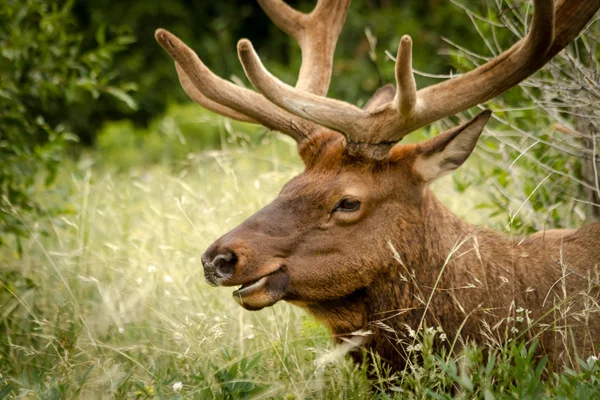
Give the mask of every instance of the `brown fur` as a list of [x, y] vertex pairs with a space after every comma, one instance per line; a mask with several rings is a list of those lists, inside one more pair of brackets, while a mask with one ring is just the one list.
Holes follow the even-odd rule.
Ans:
[[[205, 254], [209, 259], [226, 251], [240, 253], [232, 276], [214, 283], [229, 286], [252, 282], [270, 273], [265, 288], [240, 303], [248, 309], [259, 309], [283, 299], [306, 309], [327, 325], [334, 337], [339, 338], [360, 330], [369, 330], [374, 333], [366, 338], [365, 348], [375, 351], [395, 369], [403, 368], [407, 351], [397, 341], [406, 336], [406, 325], [415, 330], [427, 326], [442, 326], [451, 341], [502, 342], [513, 335], [509, 329], [516, 327], [521, 338], [540, 337], [541, 348], [553, 364], [565, 362], [567, 356], [594, 354], [594, 343], [600, 343], [600, 323], [598, 301], [598, 272], [600, 265], [600, 224], [591, 224], [577, 230], [540, 232], [525, 239], [508, 236], [466, 223], [440, 203], [414, 168], [417, 160], [443, 150], [458, 137], [470, 146], [474, 138], [467, 133], [452, 132], [446, 142], [437, 138], [420, 145], [397, 145], [384, 162], [347, 154], [341, 134], [325, 131], [299, 149], [307, 170], [286, 184], [275, 201], [214, 243]], [[361, 209], [355, 213], [332, 212], [339, 199], [348, 195], [361, 199]], [[531, 311], [532, 327], [506, 319], [526, 315], [520, 308]]]

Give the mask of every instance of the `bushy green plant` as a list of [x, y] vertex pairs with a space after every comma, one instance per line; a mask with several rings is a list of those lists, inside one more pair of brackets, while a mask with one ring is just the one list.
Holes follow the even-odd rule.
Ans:
[[133, 85], [120, 83], [112, 59], [113, 55], [123, 49], [134, 40], [128, 35], [119, 35], [110, 41], [106, 40], [104, 28], [97, 31], [95, 48], [85, 51], [80, 47], [83, 36], [74, 29], [74, 20], [71, 13], [72, 2], [37, 0], [3, 0], [0, 14], [0, 121], [0, 245], [9, 233], [20, 237], [28, 234], [22, 222], [23, 214], [46, 212], [33, 197], [37, 181], [42, 181], [46, 185], [52, 184], [67, 142], [77, 142], [79, 132], [73, 128], [82, 129], [90, 112], [100, 112], [95, 106], [100, 98], [106, 98], [134, 109], [136, 105], [128, 92], [134, 89]]

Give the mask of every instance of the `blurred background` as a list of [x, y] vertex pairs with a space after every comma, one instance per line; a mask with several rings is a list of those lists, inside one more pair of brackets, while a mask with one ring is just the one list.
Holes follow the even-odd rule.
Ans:
[[[77, 160], [84, 152], [96, 163], [121, 169], [161, 162], [174, 163], [194, 152], [222, 148], [224, 121], [192, 104], [179, 85], [171, 60], [155, 42], [153, 34], [157, 27], [166, 27], [187, 42], [217, 74], [241, 85], [250, 86], [237, 59], [236, 42], [241, 36], [251, 39], [269, 69], [284, 81], [294, 84], [301, 57], [297, 44], [276, 28], [256, 4], [245, 1], [211, 2], [206, 1], [140, 2], [2, 0], [0, 44], [2, 48], [0, 100], [2, 129], [0, 153], [4, 161], [0, 177], [4, 196], [14, 207], [25, 207], [33, 212], [37, 205], [30, 193], [37, 178], [50, 184], [53, 180], [62, 159]], [[329, 96], [362, 105], [378, 87], [393, 81], [393, 62], [390, 58], [403, 34], [410, 34], [414, 41], [414, 62], [418, 87], [424, 87], [450, 75], [466, 71], [507, 47], [525, 32], [525, 20], [530, 10], [526, 2], [517, 2], [504, 13], [493, 1], [462, 4], [440, 0], [391, 2], [380, 0], [357, 0], [352, 3], [337, 49]], [[566, 58], [537, 81], [510, 92], [490, 107], [500, 109], [507, 98], [514, 113], [497, 118], [521, 128], [536, 144], [552, 144], [564, 150], [563, 155], [576, 155], [573, 173], [586, 183], [582, 189], [595, 190], [597, 185], [582, 170], [594, 169], [581, 160], [593, 141], [579, 137], [584, 144], [571, 140], [580, 133], [585, 136], [594, 123], [587, 120], [597, 94], [596, 42], [582, 40], [573, 58]], [[8, 211], [4, 202], [1, 233], [21, 236], [24, 232]], [[264, 130], [244, 126], [245, 142], [257, 143], [264, 137]], [[551, 141], [551, 132], [539, 128], [544, 122], [550, 127], [549, 114], [560, 121], [553, 127], [563, 133], [557, 142]], [[304, 11], [311, 11], [312, 3], [292, 1], [292, 5]], [[578, 108], [577, 115], [566, 113], [566, 107]], [[598, 216], [597, 206], [585, 213]], [[235, 135], [225, 135], [227, 141], [236, 141]], [[591, 193], [586, 200], [598, 200]], [[533, 139], [540, 130], [545, 133]], [[522, 143], [509, 143], [510, 148]]]
[[[255, 389], [233, 384], [244, 374], [262, 379], [299, 398], [321, 388], [325, 378], [313, 375], [312, 363], [328, 344], [325, 331], [294, 309], [283, 305], [251, 315], [241, 314], [223, 290], [206, 295], [198, 257], [208, 244], [271, 200], [284, 182], [302, 170], [293, 141], [263, 128], [228, 120], [192, 104], [180, 87], [172, 61], [154, 40], [154, 30], [161, 27], [172, 31], [192, 47], [216, 74], [250, 88], [236, 55], [236, 41], [243, 37], [251, 39], [270, 72], [293, 85], [302, 57], [297, 44], [274, 26], [253, 1], [157, 0], [119, 2], [103, 0], [0, 0], [0, 305], [0, 395], [22, 393], [73, 395], [104, 392], [126, 396], [157, 390], [174, 395], [173, 382], [208, 382], [191, 395], [231, 396]], [[461, 170], [439, 183], [436, 189], [446, 204], [465, 219], [516, 235], [554, 227], [576, 227], [600, 218], [597, 150], [600, 119], [600, 23], [595, 19], [580, 38], [532, 78], [485, 105], [495, 113], [473, 157]], [[380, 0], [353, 0], [337, 47], [329, 96], [362, 106], [381, 85], [393, 82], [394, 56], [402, 34], [411, 34], [414, 44], [413, 57], [418, 89], [469, 70], [508, 48], [525, 34], [531, 12], [530, 1]], [[419, 130], [406, 140], [423, 140], [476, 114], [478, 108]], [[263, 357], [259, 364], [288, 370], [278, 377], [263, 371], [254, 376], [242, 354], [250, 348]], [[303, 327], [295, 335], [312, 343], [299, 345], [281, 332], [280, 319]], [[345, 362], [329, 379], [350, 381], [360, 374]], [[260, 351], [245, 342], [261, 334], [274, 346]], [[311, 11], [314, 1], [289, 1], [297, 9]], [[363, 375], [354, 394], [370, 390]], [[209, 345], [221, 339], [218, 353]]]

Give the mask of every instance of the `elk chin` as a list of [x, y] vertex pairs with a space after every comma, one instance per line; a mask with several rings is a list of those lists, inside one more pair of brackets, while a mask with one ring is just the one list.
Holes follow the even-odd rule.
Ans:
[[237, 290], [232, 293], [232, 296], [239, 305], [248, 310], [255, 311], [273, 305], [284, 297], [287, 291], [288, 281], [288, 277], [286, 273], [281, 270], [276, 271], [257, 280], [243, 285]]

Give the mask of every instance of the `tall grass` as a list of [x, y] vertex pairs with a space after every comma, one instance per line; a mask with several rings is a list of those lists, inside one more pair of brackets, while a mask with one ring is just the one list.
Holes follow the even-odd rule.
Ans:
[[[330, 343], [327, 330], [299, 309], [285, 303], [257, 312], [246, 312], [231, 299], [231, 288], [210, 288], [203, 279], [200, 255], [210, 243], [274, 198], [282, 185], [302, 169], [293, 145], [276, 139], [257, 149], [214, 151], [196, 155], [174, 166], [161, 165], [120, 173], [97, 167], [88, 157], [62, 171], [60, 193], [41, 194], [48, 204], [66, 196], [71, 212], [59, 218], [40, 222], [19, 214], [32, 234], [19, 252], [6, 247], [0, 254], [0, 397], [39, 398], [197, 398], [202, 399], [335, 398], [485, 398], [557, 396], [591, 396], [600, 392], [600, 365], [593, 359], [582, 361], [580, 372], [570, 371], [542, 380], [543, 367], [533, 357], [532, 347], [514, 343], [489, 350], [486, 359], [482, 347], [468, 346], [459, 356], [433, 352], [433, 337], [444, 335], [440, 329], [428, 329], [416, 334], [415, 357], [404, 372], [391, 376], [382, 364], [356, 366]], [[464, 199], [470, 195], [458, 194], [447, 179], [439, 191], [447, 203], [466, 214]], [[377, 370], [374, 381], [367, 380], [369, 367]]]
[[64, 397], [121, 397], [162, 395], [205, 398], [236, 398], [260, 393], [265, 398], [284, 396], [303, 398], [314, 392], [343, 393], [337, 381], [356, 382], [348, 388], [353, 394], [368, 393], [369, 387], [359, 370], [347, 361], [340, 361], [334, 371], [316, 372], [314, 362], [330, 349], [327, 332], [298, 309], [284, 304], [256, 313], [245, 312], [231, 298], [231, 288], [210, 288], [204, 281], [199, 257], [209, 244], [273, 198], [283, 183], [300, 170], [299, 162], [288, 162], [280, 154], [290, 145], [275, 143], [262, 152], [235, 151], [204, 154], [173, 170], [159, 166], [135, 172], [117, 174], [96, 169], [84, 161], [62, 176], [68, 188], [72, 213], [52, 221], [47, 235], [40, 232], [36, 221], [26, 221], [32, 237], [23, 246], [22, 256], [5, 251], [2, 255], [2, 310], [0, 314], [2, 350], [0, 391], [21, 396]]

